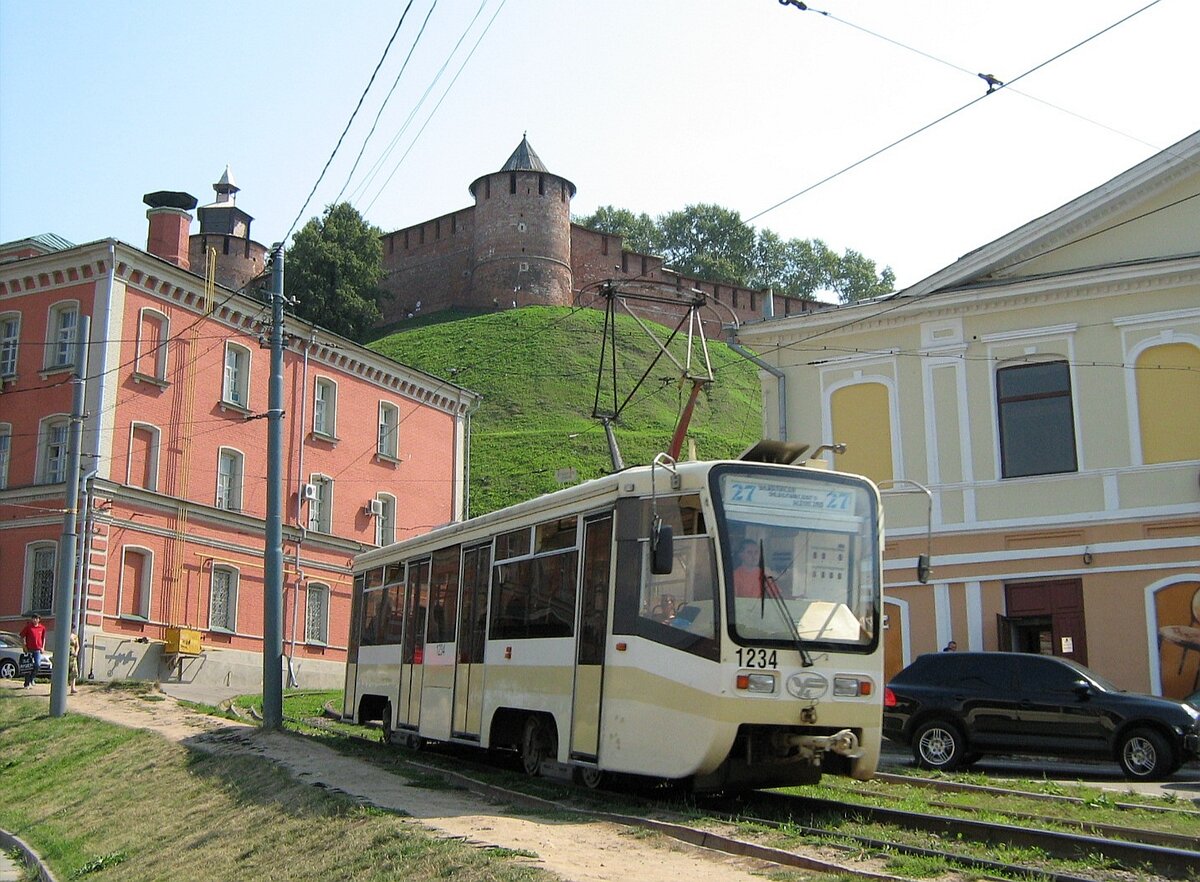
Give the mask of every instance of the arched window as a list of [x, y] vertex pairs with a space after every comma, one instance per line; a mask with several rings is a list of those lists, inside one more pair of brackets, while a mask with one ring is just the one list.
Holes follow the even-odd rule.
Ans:
[[329, 596], [330, 592], [327, 585], [316, 583], [309, 583], [306, 595], [305, 636], [306, 642], [323, 645], [327, 643], [328, 629]]
[[377, 503], [376, 530], [375, 540], [377, 545], [382, 546], [391, 544], [395, 542], [396, 511], [396, 500], [394, 496], [384, 493], [379, 493], [376, 498]]
[[1189, 343], [1170, 343], [1149, 347], [1136, 358], [1136, 372], [1138, 413], [1143, 463], [1149, 464], [1200, 459], [1200, 348]]
[[221, 447], [218, 453], [216, 500], [216, 507], [230, 511], [242, 511], [242, 501], [244, 458], [242, 453], [232, 448]]
[[66, 415], [53, 415], [43, 419], [39, 425], [39, 438], [37, 483], [44, 484], [62, 483], [66, 477], [68, 432], [70, 421]]
[[337, 384], [331, 379], [319, 376], [315, 381], [312, 432], [317, 435], [332, 438], [336, 436], [337, 400]]
[[48, 371], [73, 367], [76, 355], [75, 346], [77, 334], [79, 314], [79, 306], [77, 301], [65, 301], [52, 305], [48, 313], [46, 351], [44, 366]]
[[21, 314], [14, 312], [0, 315], [0, 383], [3, 379], [16, 377], [17, 372], [20, 335]]
[[832, 437], [828, 441], [846, 444], [846, 451], [836, 459], [836, 469], [864, 475], [877, 483], [892, 480], [894, 476], [893, 453], [889, 389], [884, 383], [865, 381], [837, 388], [830, 397]]
[[46, 615], [52, 613], [57, 561], [57, 544], [53, 542], [38, 542], [27, 545], [25, 572], [23, 609], [31, 613]]
[[165, 382], [167, 373], [167, 357], [169, 334], [169, 319], [163, 312], [150, 308], [144, 308], [140, 311], [137, 344], [137, 358], [135, 373], [159, 382]]
[[231, 632], [236, 631], [236, 614], [239, 573], [236, 568], [223, 565], [213, 565], [212, 572], [209, 611], [209, 629], [214, 631]]
[[160, 431], [157, 427], [143, 423], [132, 423], [130, 433], [130, 442], [127, 481], [128, 485], [140, 487], [152, 491], [157, 491], [157, 480], [160, 443]]
[[121, 617], [129, 618], [148, 619], [150, 611], [151, 582], [153, 567], [153, 555], [149, 549], [127, 546], [123, 549], [121, 577], [119, 590], [118, 613]]
[[222, 402], [244, 409], [249, 409], [249, 392], [251, 356], [247, 348], [231, 342], [226, 342], [222, 393]]
[[393, 403], [381, 401], [379, 407], [378, 441], [377, 452], [379, 456], [393, 460], [398, 459], [399, 421], [399, 408]]

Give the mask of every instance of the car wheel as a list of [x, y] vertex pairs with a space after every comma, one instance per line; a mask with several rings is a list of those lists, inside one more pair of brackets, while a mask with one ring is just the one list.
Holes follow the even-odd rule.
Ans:
[[1135, 780], [1156, 780], [1169, 774], [1174, 760], [1171, 748], [1161, 735], [1151, 729], [1136, 729], [1125, 735], [1119, 745], [1118, 760], [1126, 777]]
[[6, 659], [0, 662], [0, 678], [7, 679], [11, 679], [17, 677], [17, 666], [12, 660]]
[[947, 722], [934, 720], [923, 724], [916, 730], [913, 740], [913, 753], [918, 765], [925, 769], [952, 771], [960, 767], [964, 761], [966, 752], [964, 738], [955, 726]]

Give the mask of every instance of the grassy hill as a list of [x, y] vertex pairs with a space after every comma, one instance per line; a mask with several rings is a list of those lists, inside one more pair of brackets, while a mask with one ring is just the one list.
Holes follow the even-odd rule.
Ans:
[[[604, 331], [603, 312], [559, 307], [531, 307], [474, 316], [448, 315], [442, 323], [427, 323], [396, 332], [368, 344], [373, 350], [481, 393], [483, 401], [473, 420], [471, 455], [471, 515], [477, 515], [559, 488], [556, 471], [574, 468], [581, 482], [610, 472], [611, 466], [604, 430], [592, 417]], [[697, 402], [689, 433], [701, 458], [733, 456], [758, 439], [761, 432], [761, 398], [757, 369], [722, 343], [709, 341], [715, 381]], [[646, 463], [668, 447], [679, 414], [690, 393], [690, 384], [679, 384], [679, 372], [668, 359], [661, 357], [613, 426], [626, 465]], [[617, 316], [617, 404], [623, 403], [659, 350], [633, 319]], [[611, 370], [604, 374], [600, 410], [612, 410], [613, 391]], [[671, 347], [682, 364], [684, 340]], [[652, 324], [663, 341], [671, 330]], [[703, 363], [693, 357], [694, 372]], [[611, 348], [604, 357], [611, 366]]]

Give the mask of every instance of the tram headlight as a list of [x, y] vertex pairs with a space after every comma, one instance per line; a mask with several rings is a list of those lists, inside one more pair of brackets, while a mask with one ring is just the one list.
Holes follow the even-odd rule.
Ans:
[[769, 694], [776, 692], [776, 678], [774, 674], [764, 673], [737, 674], [736, 683], [736, 689], [754, 693]]
[[855, 697], [872, 695], [873, 685], [869, 679], [864, 679], [848, 676], [835, 676], [833, 680], [833, 695], [840, 697]]

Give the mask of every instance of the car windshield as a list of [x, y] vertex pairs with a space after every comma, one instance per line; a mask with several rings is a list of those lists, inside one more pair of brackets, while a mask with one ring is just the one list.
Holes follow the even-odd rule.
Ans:
[[874, 645], [880, 592], [876, 550], [878, 530], [873, 494], [868, 483], [845, 476], [756, 472], [749, 467], [745, 471], [728, 469], [718, 473], [716, 493], [724, 519], [723, 540], [724, 571], [730, 622], [738, 641], [745, 643], [806, 642], [868, 647]]

